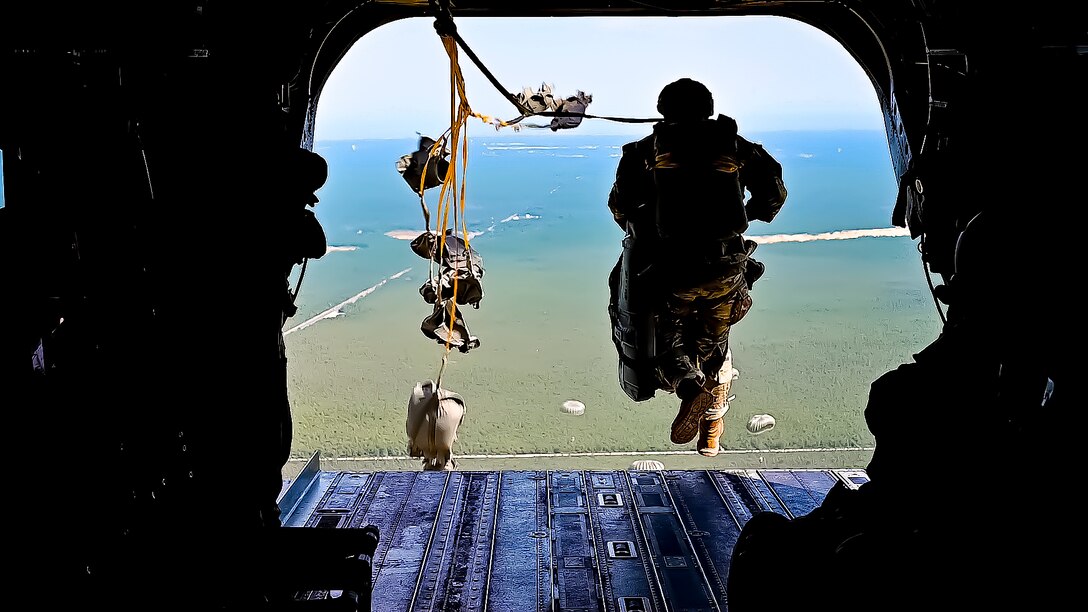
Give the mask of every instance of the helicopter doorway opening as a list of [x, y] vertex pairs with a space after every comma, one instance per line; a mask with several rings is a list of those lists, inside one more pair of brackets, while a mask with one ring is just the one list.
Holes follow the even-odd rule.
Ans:
[[[938, 325], [913, 242], [888, 223], [896, 191], [883, 121], [871, 83], [857, 63], [829, 35], [794, 20], [763, 17], [639, 19], [582, 17], [565, 19], [459, 18], [457, 31], [512, 94], [547, 83], [553, 92], [585, 91], [600, 116], [650, 117], [661, 85], [689, 73], [714, 91], [717, 110], [735, 115], [740, 126], [782, 161], [792, 198], [777, 222], [756, 238], [769, 269], [755, 290], [753, 311], [732, 335], [733, 350], [743, 367], [719, 456], [710, 460], [669, 442], [668, 429], [677, 407], [671, 394], [634, 404], [619, 389], [606, 311], [608, 274], [622, 239], [604, 205], [622, 145], [646, 134], [651, 126], [586, 119], [573, 130], [512, 129], [470, 119], [464, 173], [466, 234], [488, 261], [485, 306], [465, 315], [482, 344], [468, 353], [451, 352], [444, 379], [472, 405], [458, 434], [456, 454], [463, 469], [547, 465], [551, 467], [625, 467], [639, 459], [659, 459], [669, 467], [864, 466], [873, 448], [861, 414], [870, 381], [934, 337]], [[420, 335], [420, 289], [428, 267], [408, 246], [424, 229], [418, 199], [396, 169], [397, 159], [418, 148], [421, 136], [438, 136], [451, 125], [450, 60], [429, 19], [407, 19], [382, 26], [359, 39], [325, 81], [317, 102], [314, 149], [330, 161], [330, 177], [316, 209], [335, 252], [310, 264], [296, 323], [315, 321], [287, 337], [296, 438], [292, 466], [319, 450], [327, 467], [419, 470], [406, 451], [404, 425], [409, 390], [436, 375], [436, 343]], [[729, 66], [672, 59], [643, 63], [649, 40], [667, 42], [670, 50], [727, 39], [738, 42]], [[474, 112], [502, 118], [514, 110], [507, 99], [462, 55], [465, 94]], [[515, 33], [531, 27], [576, 59], [568, 63], [514, 44]], [[619, 60], [650, 66], [634, 81], [614, 75]], [[773, 414], [777, 426], [755, 435], [745, 427], [753, 415]], [[569, 399], [585, 406], [577, 419], [559, 409]], [[611, 48], [610, 63], [591, 59], [597, 47]], [[780, 97], [759, 106], [757, 92]], [[397, 61], [378, 61], [396, 48]]]

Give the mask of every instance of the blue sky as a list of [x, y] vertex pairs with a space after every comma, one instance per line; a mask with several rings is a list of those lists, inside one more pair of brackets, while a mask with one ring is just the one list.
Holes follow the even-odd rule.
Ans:
[[[830, 36], [809, 25], [785, 17], [754, 17], [500, 18], [460, 18], [455, 23], [462, 38], [504, 87], [513, 93], [548, 82], [559, 96], [571, 95], [579, 89], [594, 96], [587, 113], [596, 115], [644, 118], [656, 117], [656, 97], [662, 86], [684, 75], [704, 82], [714, 94], [715, 111], [737, 118], [741, 134], [776, 130], [859, 129], [884, 130], [883, 121], [872, 85], [856, 61]], [[450, 64], [430, 18], [415, 18], [384, 25], [359, 39], [334, 70], [318, 100], [315, 139], [414, 138], [418, 132], [438, 136], [450, 126]], [[480, 113], [512, 120], [518, 113], [463, 52], [458, 55], [471, 107]], [[647, 134], [649, 124], [587, 119], [577, 128], [558, 134]], [[495, 128], [472, 118], [469, 135], [494, 135]], [[519, 135], [553, 134], [550, 130], [523, 129]], [[526, 120], [546, 124], [547, 117]]]
[[[556, 94], [565, 97], [580, 89], [594, 97], [587, 112], [592, 115], [654, 118], [657, 94], [664, 85], [684, 75], [704, 82], [714, 94], [715, 111], [735, 117], [742, 133], [778, 130], [842, 129], [885, 129], [872, 83], [852, 57], [832, 37], [804, 23], [782, 17], [752, 16], [744, 17], [643, 17], [457, 18], [458, 33], [500, 83], [512, 93], [549, 82]], [[450, 63], [430, 18], [415, 18], [384, 25], [361, 38], [337, 65], [318, 100], [315, 139], [412, 138], [418, 133], [439, 134], [450, 125]], [[462, 50], [458, 57], [472, 110], [510, 120], [518, 114]], [[646, 134], [649, 124], [587, 119], [570, 134]], [[472, 118], [469, 135], [494, 134], [495, 128]], [[524, 135], [551, 130], [524, 130]], [[546, 117], [528, 120], [546, 124]]]

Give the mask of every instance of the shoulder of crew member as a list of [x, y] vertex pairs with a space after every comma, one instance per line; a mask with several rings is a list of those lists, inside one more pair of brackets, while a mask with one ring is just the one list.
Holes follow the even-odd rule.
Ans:
[[614, 183], [608, 197], [608, 206], [618, 226], [625, 229], [630, 218], [639, 209], [647, 203], [653, 185], [648, 163], [652, 160], [653, 144], [652, 135], [639, 140], [627, 143], [623, 145]]
[[646, 172], [653, 157], [653, 137], [649, 136], [640, 140], [627, 143], [621, 147], [622, 153], [617, 168], [617, 181], [633, 179], [636, 175], [640, 175]]
[[737, 141], [738, 150], [736, 155], [741, 163], [740, 178], [743, 186], [751, 195], [745, 206], [749, 219], [770, 222], [775, 218], [786, 200], [787, 192], [783, 179], [782, 166], [762, 145], [738, 136]]
[[654, 136], [652, 134], [638, 140], [629, 142], [623, 145], [621, 149], [622, 153], [626, 156], [631, 156], [644, 157], [649, 151], [652, 155], [654, 140]]
[[745, 138], [745, 137], [738, 135], [737, 138], [737, 152], [738, 158], [745, 160], [757, 154], [756, 149], [760, 145]]

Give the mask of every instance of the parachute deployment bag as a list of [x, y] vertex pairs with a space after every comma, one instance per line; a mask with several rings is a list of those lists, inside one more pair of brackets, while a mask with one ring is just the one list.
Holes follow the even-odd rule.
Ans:
[[692, 122], [660, 122], [654, 126], [654, 159], [650, 161], [657, 194], [656, 211], [657, 230], [661, 238], [690, 244], [694, 241], [725, 240], [743, 233], [749, 227], [744, 207], [744, 192], [739, 180], [737, 153], [737, 124], [730, 118], [720, 114], [717, 119]]
[[[432, 231], [424, 232], [411, 241], [412, 252], [442, 265], [439, 277], [430, 277], [420, 288], [420, 293], [427, 303], [433, 304], [440, 300], [454, 299], [458, 305], [469, 305], [477, 309], [483, 297], [482, 278], [485, 272], [480, 254], [457, 236], [453, 235], [453, 229], [446, 229], [444, 249], [440, 249], [441, 237]], [[455, 278], [457, 282], [456, 294], [453, 287]]]
[[432, 148], [436, 146], [436, 141], [423, 135], [419, 141], [418, 149], [414, 152], [401, 156], [396, 163], [396, 168], [412, 190], [421, 196], [425, 190], [441, 185], [449, 169], [450, 164], [447, 159], [449, 152], [445, 150], [438, 151], [432, 156]]
[[587, 110], [588, 105], [592, 102], [592, 96], [579, 91], [574, 95], [566, 98], [558, 104], [557, 111], [572, 114], [568, 116], [559, 116], [553, 117], [549, 125], [551, 131], [557, 131], [561, 129], [572, 129], [577, 127], [582, 123], [583, 117]]

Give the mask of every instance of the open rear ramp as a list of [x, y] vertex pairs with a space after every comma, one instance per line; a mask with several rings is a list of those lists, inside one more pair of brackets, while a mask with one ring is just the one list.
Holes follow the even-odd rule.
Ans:
[[[818, 506], [836, 482], [853, 489], [868, 481], [863, 469], [679, 470], [645, 471], [620, 470], [462, 471], [322, 471], [314, 458], [280, 496], [285, 527], [351, 529], [374, 525], [380, 530], [380, 541], [373, 557], [372, 610], [386, 612], [429, 610], [514, 612], [562, 610], [568, 612], [727, 611], [726, 586], [731, 553], [743, 525], [758, 511], [772, 511], [790, 517], [803, 516]], [[328, 592], [306, 592], [300, 598], [325, 599]]]

